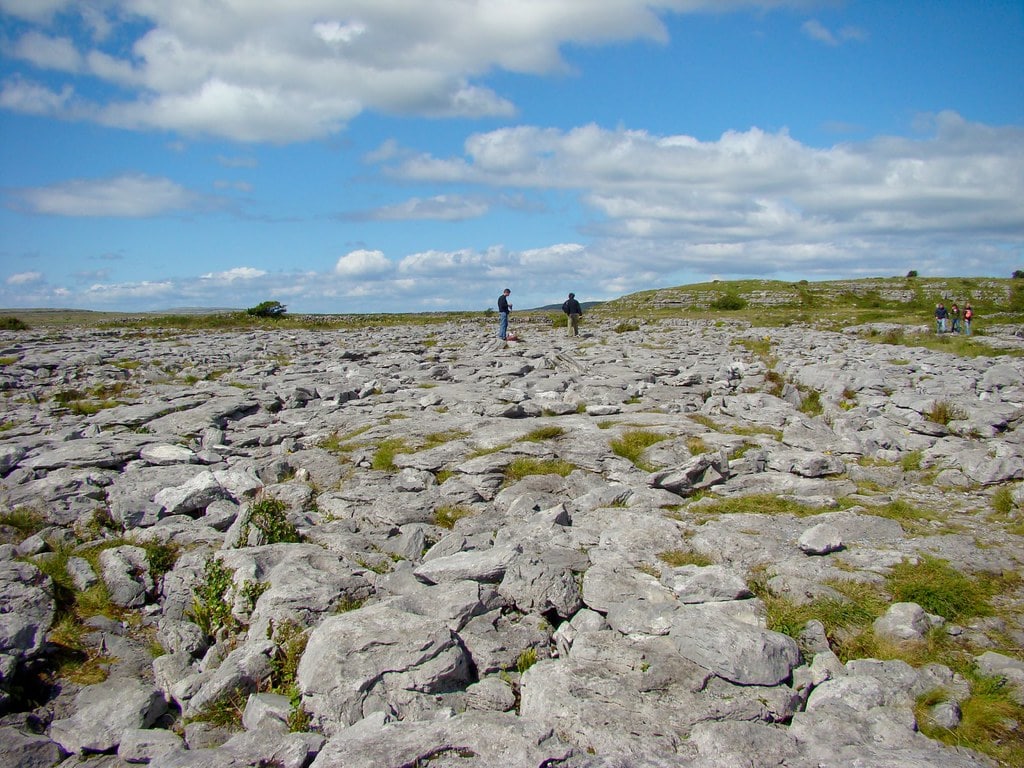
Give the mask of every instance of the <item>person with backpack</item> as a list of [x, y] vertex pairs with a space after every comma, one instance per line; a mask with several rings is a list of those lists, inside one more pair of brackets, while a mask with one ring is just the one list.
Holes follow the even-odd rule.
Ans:
[[568, 316], [567, 329], [568, 336], [579, 336], [579, 320], [582, 316], [582, 309], [580, 304], [575, 298], [575, 294], [570, 292], [567, 299], [562, 306], [562, 311]]

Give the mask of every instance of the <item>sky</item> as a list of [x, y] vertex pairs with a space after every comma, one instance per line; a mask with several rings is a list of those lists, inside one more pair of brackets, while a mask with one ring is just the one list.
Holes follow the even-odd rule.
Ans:
[[5, 0], [0, 0], [0, 308], [44, 307], [133, 312], [199, 307], [244, 308], [279, 300], [292, 314], [484, 310], [508, 287], [513, 310], [562, 302], [569, 290], [588, 303], [655, 288], [732, 279], [825, 280], [894, 275], [1007, 277], [1024, 266], [1024, 0]]

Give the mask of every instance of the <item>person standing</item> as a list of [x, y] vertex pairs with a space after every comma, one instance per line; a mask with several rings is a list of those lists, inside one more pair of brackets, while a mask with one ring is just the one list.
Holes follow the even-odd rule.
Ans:
[[961, 313], [958, 304], [954, 302], [950, 308], [951, 326], [951, 333], [960, 333], [961, 317]]
[[946, 322], [948, 317], [948, 313], [943, 303], [936, 304], [935, 314], [934, 312], [936, 323], [936, 333], [939, 334], [946, 332]]
[[507, 337], [509, 316], [512, 306], [508, 301], [508, 297], [511, 292], [507, 287], [498, 298], [499, 326], [498, 337], [505, 341]]
[[971, 326], [974, 315], [973, 309], [970, 303], [965, 305], [963, 313], [963, 333], [969, 337], [971, 334]]
[[568, 316], [567, 329], [568, 336], [578, 336], [579, 332], [578, 325], [583, 313], [580, 303], [575, 298], [575, 294], [570, 292], [567, 299], [562, 306], [562, 311]]

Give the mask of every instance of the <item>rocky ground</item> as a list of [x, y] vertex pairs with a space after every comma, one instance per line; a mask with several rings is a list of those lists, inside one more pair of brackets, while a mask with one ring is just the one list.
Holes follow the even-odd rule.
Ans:
[[[956, 730], [973, 682], [947, 665], [851, 657], [838, 632], [814, 620], [790, 635], [769, 629], [773, 606], [849, 602], [843, 583], [884, 592], [895, 569], [938, 557], [959, 573], [1002, 579], [991, 615], [952, 621], [894, 596], [867, 631], [890, 649], [925, 647], [939, 637], [1024, 703], [1024, 613], [1019, 576], [1024, 558], [1024, 357], [964, 357], [803, 328], [758, 329], [739, 324], [668, 320], [628, 330], [590, 317], [578, 339], [540, 323], [517, 325], [521, 341], [504, 345], [485, 321], [355, 331], [255, 331], [196, 334], [118, 329], [0, 334], [0, 386], [4, 393], [0, 457], [4, 544], [0, 549], [0, 751], [9, 766], [339, 766], [789, 766], [988, 766], [991, 758], [925, 737], [919, 718]], [[86, 683], [55, 660], [77, 620], [83, 663], [102, 673]], [[995, 328], [986, 339], [1004, 348], [1024, 350], [1021, 338]], [[615, 443], [648, 447], [632, 457]], [[90, 594], [106, 609], [85, 609]]]

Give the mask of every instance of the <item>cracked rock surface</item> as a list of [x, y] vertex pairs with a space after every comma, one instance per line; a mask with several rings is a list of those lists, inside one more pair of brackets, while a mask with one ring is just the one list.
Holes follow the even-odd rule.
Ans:
[[[857, 334], [676, 320], [647, 323], [631, 332], [590, 317], [580, 338], [536, 323], [521, 326], [521, 342], [502, 344], [484, 319], [357, 330], [261, 330], [194, 333], [103, 328], [1, 333], [0, 506], [10, 524], [0, 527], [0, 752], [21, 766], [258, 766], [690, 766], [991, 766], [980, 753], [947, 746], [920, 733], [914, 702], [940, 687], [950, 695], [932, 714], [954, 728], [971, 684], [945, 665], [837, 657], [836, 638], [811, 621], [796, 638], [773, 629], [768, 594], [796, 605], [843, 597], [838, 581], [882, 589], [895, 567], [937, 557], [962, 573], [1021, 574], [1024, 544], [1024, 357], [975, 357], [873, 343]], [[1024, 699], [1024, 598], [1011, 578], [994, 615], [951, 622], [896, 598], [868, 629], [892, 643], [920, 641], [936, 631]], [[53, 675], [69, 593], [99, 590], [116, 610], [82, 620], [82, 641], [105, 674], [86, 682]], [[999, 344], [1024, 351], [1024, 342], [1008, 333]], [[19, 514], [36, 521], [30, 532], [14, 525]], [[236, 712], [228, 725], [210, 717], [213, 711]], [[900, 504], [929, 514], [893, 516]], [[651, 434], [634, 455], [622, 447]], [[54, 561], [67, 576], [54, 584]]]

